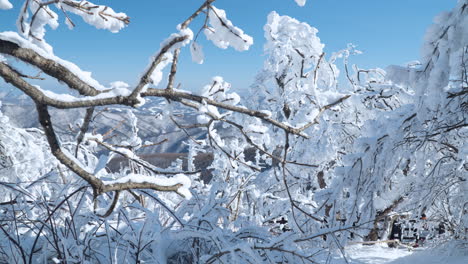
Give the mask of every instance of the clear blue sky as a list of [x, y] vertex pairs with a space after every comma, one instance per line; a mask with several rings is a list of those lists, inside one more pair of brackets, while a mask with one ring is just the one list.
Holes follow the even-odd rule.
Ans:
[[[290, 15], [319, 29], [318, 35], [326, 46], [327, 54], [345, 47], [349, 43], [355, 44], [365, 54], [354, 57], [351, 62], [358, 64], [361, 68], [374, 67], [384, 67], [391, 64], [401, 64], [419, 58], [419, 51], [426, 28], [431, 24], [434, 16], [443, 11], [448, 11], [455, 6], [457, 0], [308, 0], [305, 7], [300, 7], [292, 0], [219, 0], [214, 3], [218, 8], [225, 9], [230, 20], [254, 38], [254, 44], [248, 52], [237, 52], [231, 49], [221, 50], [206, 41], [203, 34], [199, 37], [205, 53], [205, 64], [199, 65], [191, 62], [190, 54], [188, 49], [183, 50], [176, 83], [182, 82], [182, 88], [197, 91], [213, 77], [211, 76], [220, 75], [233, 84], [233, 88], [239, 91], [246, 89], [252, 82], [254, 76], [263, 65], [263, 29], [268, 13], [275, 10], [281, 15]], [[77, 26], [72, 32], [64, 25], [62, 16], [60, 26], [56, 31], [49, 29], [46, 36], [48, 42], [54, 46], [56, 55], [75, 63], [85, 70], [93, 72], [93, 77], [106, 85], [110, 82], [120, 80], [134, 85], [140, 74], [148, 63], [150, 57], [159, 47], [159, 43], [175, 30], [175, 26], [192, 13], [204, 1], [200, 0], [180, 0], [176, 1], [158, 0], [123, 1], [124, 0], [96, 2], [103, 4], [110, 4], [115, 10], [127, 13], [131, 18], [130, 25], [118, 34], [96, 29], [82, 22], [81, 18], [70, 15]], [[0, 31], [15, 30], [15, 22], [19, 7], [17, 1], [12, 1], [16, 5], [14, 10], [0, 11]], [[198, 30], [202, 22], [202, 17], [190, 26], [194, 32]], [[54, 88], [57, 82], [47, 81], [46, 88]], [[7, 89], [4, 83], [0, 82], [0, 90]]]

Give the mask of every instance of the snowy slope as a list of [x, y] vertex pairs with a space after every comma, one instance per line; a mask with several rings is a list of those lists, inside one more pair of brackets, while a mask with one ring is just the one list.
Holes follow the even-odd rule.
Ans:
[[[439, 247], [435, 249], [431, 248], [423, 248], [410, 251], [404, 248], [389, 248], [383, 245], [372, 246], [354, 245], [345, 248], [347, 263], [354, 264], [464, 264], [468, 263], [468, 253], [465, 248], [465, 253], [462, 249], [452, 246]], [[346, 263], [346, 262], [338, 251], [329, 263], [342, 264]]]

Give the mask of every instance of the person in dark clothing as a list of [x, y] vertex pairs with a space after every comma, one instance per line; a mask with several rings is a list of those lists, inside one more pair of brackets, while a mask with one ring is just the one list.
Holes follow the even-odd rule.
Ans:
[[445, 226], [443, 222], [440, 222], [438, 226], [438, 234], [441, 235], [445, 233]]
[[[397, 240], [401, 241], [402, 233], [402, 228], [401, 223], [398, 222], [398, 220], [395, 220], [392, 225], [392, 227], [390, 235], [390, 240]], [[394, 247], [396, 246], [395, 243], [389, 243], [389, 247]]]
[[395, 220], [392, 226], [392, 230], [390, 235], [390, 239], [392, 240], [396, 239], [401, 241], [402, 231], [401, 223], [400, 223], [396, 220]]

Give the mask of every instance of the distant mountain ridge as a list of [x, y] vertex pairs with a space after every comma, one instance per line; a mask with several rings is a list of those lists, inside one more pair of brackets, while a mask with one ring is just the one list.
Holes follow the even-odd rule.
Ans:
[[[137, 125], [138, 129], [138, 134], [144, 142], [163, 143], [152, 146], [142, 148], [136, 151], [138, 156], [156, 166], [162, 168], [168, 168], [176, 159], [181, 159], [183, 169], [187, 170], [187, 155], [188, 151], [187, 146], [183, 142], [190, 139], [185, 132], [181, 130], [172, 122], [167, 122], [157, 119], [157, 114], [151, 114], [144, 110], [134, 110], [133, 112], [138, 119]], [[97, 133], [104, 134], [111, 130], [108, 141], [112, 143], [120, 143], [120, 139], [125, 139], [131, 132], [131, 128], [126, 120], [124, 107], [110, 108], [106, 109], [101, 107], [95, 109], [95, 124], [99, 124], [97, 129], [92, 125], [90, 129], [91, 134], [93, 130]], [[0, 98], [1, 106], [0, 111], [4, 114], [9, 117], [11, 122], [18, 127], [25, 128], [40, 127], [35, 106], [30, 100], [19, 98]], [[64, 111], [51, 108], [51, 114], [54, 124], [54, 128], [63, 140], [67, 140], [74, 141], [74, 138], [85, 113], [85, 109], [76, 109]], [[211, 179], [211, 173], [207, 168], [213, 160], [213, 155], [209, 153], [197, 155], [194, 162], [195, 168], [202, 171], [200, 178], [206, 182]], [[124, 167], [128, 167], [128, 160], [118, 155], [108, 164], [109, 171], [117, 171]], [[190, 124], [196, 122], [196, 115], [193, 113], [179, 111], [176, 118], [179, 124]], [[206, 132], [199, 128], [188, 130], [192, 138], [200, 138], [205, 136]], [[147, 107], [155, 108], [159, 107], [158, 103], [166, 103], [164, 102], [156, 102], [148, 105]]]
[[[98, 133], [105, 133], [114, 128], [112, 137], [126, 138], [126, 133], [130, 133], [130, 126], [126, 123], [124, 112], [127, 109], [132, 109], [138, 120], [137, 125], [139, 130], [138, 135], [142, 138], [143, 142], [147, 141], [156, 143], [157, 142], [166, 141], [162, 144], [138, 150], [138, 154], [171, 153], [182, 153], [187, 152], [187, 148], [182, 142], [189, 139], [185, 132], [181, 130], [172, 122], [157, 119], [157, 112], [160, 105], [166, 103], [162, 100], [150, 102], [144, 109], [135, 109], [122, 107], [110, 107], [106, 108], [100, 107], [96, 108], [94, 122], [99, 125], [99, 129], [94, 131]], [[40, 127], [35, 107], [31, 100], [18, 98], [10, 98], [0, 98], [1, 106], [0, 111], [10, 118], [10, 121], [18, 127], [25, 128]], [[85, 114], [85, 109], [59, 110], [51, 108], [50, 112], [56, 129], [60, 136], [65, 138], [75, 136], [72, 132], [78, 129], [79, 125]], [[178, 124], [191, 124], [196, 122], [196, 115], [192, 112], [178, 111], [176, 117]], [[192, 138], [199, 138], [207, 135], [202, 129], [196, 128], [189, 131]], [[148, 108], [151, 108], [154, 114], [149, 114]], [[95, 129], [92, 125], [90, 129]]]

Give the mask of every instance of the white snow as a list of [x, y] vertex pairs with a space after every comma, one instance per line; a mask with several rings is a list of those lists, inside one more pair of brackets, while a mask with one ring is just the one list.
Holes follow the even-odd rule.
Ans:
[[111, 154], [108, 155], [102, 154], [99, 158], [95, 168], [94, 170], [94, 174], [98, 177], [102, 172], [106, 172], [103, 170], [107, 165], [108, 161], [110, 160], [113, 155]]
[[172, 177], [155, 176], [151, 176], [138, 174], [130, 174], [115, 180], [109, 181], [104, 181], [105, 184], [124, 183], [132, 182], [137, 183], [149, 183], [161, 186], [173, 186], [179, 184], [183, 185], [177, 191], [182, 194], [186, 199], [190, 199], [192, 195], [189, 189], [191, 185], [191, 180], [187, 176], [182, 174], [178, 174]]
[[[395, 260], [401, 258], [408, 256], [413, 253], [405, 248], [403, 249], [397, 248], [390, 248], [385, 245], [375, 245], [371, 246], [363, 245], [353, 245], [345, 247], [346, 257], [350, 264], [379, 264], [390, 263]], [[343, 260], [338, 252], [334, 254], [338, 255], [336, 258]], [[339, 262], [340, 264], [346, 262]]]
[[117, 89], [121, 88], [123, 89], [127, 89], [131, 86], [130, 85], [122, 81], [115, 81], [110, 83], [110, 87], [113, 89]]
[[268, 22], [264, 27], [265, 33], [265, 37], [268, 41], [266, 45], [265, 49], [272, 49], [275, 48], [267, 45], [278, 45], [278, 43], [288, 43], [289, 46], [302, 48], [298, 49], [304, 54], [307, 50], [301, 50], [307, 48], [309, 53], [316, 55], [320, 55], [323, 51], [324, 46], [317, 35], [318, 31], [316, 28], [312, 27], [306, 23], [302, 23], [295, 19], [287, 16], [281, 16], [277, 13], [273, 11], [268, 16]]
[[296, 3], [300, 6], [304, 6], [306, 4], [306, 0], [295, 0]]
[[0, 9], [4, 9], [4, 10], [13, 8], [13, 5], [7, 0], [0, 0]]
[[192, 58], [192, 61], [196, 63], [201, 64], [204, 62], [204, 54], [201, 45], [195, 42], [193, 42], [190, 47], [191, 54]]
[[30, 24], [30, 33], [34, 35], [34, 37], [38, 38], [42, 40], [44, 38], [46, 30], [45, 31], [45, 26], [48, 25], [53, 29], [55, 29], [59, 26], [58, 19], [58, 15], [54, 12], [48, 7], [43, 7], [38, 11], [39, 6], [37, 2], [31, 1], [29, 7], [32, 13], [37, 13], [35, 18], [34, 23]]
[[54, 61], [60, 64], [65, 67], [76, 75], [76, 76], [89, 85], [99, 90], [105, 90], [106, 88], [97, 81], [91, 77], [92, 73], [81, 70], [77, 65], [68, 61], [62, 59], [56, 56], [49, 50], [45, 50], [26, 39], [22, 37], [16, 32], [7, 31], [0, 33], [0, 39], [13, 42], [23, 48], [32, 49], [40, 55], [46, 58]]
[[96, 96], [78, 97], [68, 94], [60, 94], [50, 91], [41, 89], [38, 85], [36, 88], [45, 96], [51, 99], [62, 102], [71, 102], [86, 101], [90, 101], [100, 99], [110, 98], [118, 96], [128, 96], [132, 93], [131, 92], [130, 90], [122, 87], [123, 88], [115, 88], [107, 92], [103, 93], [100, 94]]
[[88, 146], [88, 147], [93, 148], [97, 146], [97, 142], [102, 142], [103, 140], [103, 136], [100, 134], [93, 135], [92, 133], [85, 133], [83, 140]]
[[207, 38], [213, 42], [217, 47], [224, 49], [228, 48], [230, 46], [239, 51], [243, 51], [248, 50], [253, 43], [253, 38], [246, 34], [239, 28], [234, 26], [231, 21], [227, 19], [225, 11], [212, 6], [211, 5], [209, 13], [209, 21], [210, 27], [205, 28], [204, 32]]
[[78, 4], [85, 7], [87, 6], [91, 6], [94, 8], [91, 8], [85, 12], [84, 11], [73, 7], [63, 3], [61, 6], [64, 10], [75, 14], [81, 17], [87, 23], [99, 29], [104, 29], [108, 30], [113, 33], [117, 33], [126, 26], [125, 22], [123, 20], [128, 16], [124, 13], [117, 13], [111, 8], [107, 6], [100, 5], [96, 5], [87, 1], [83, 1]]
[[219, 102], [232, 105], [237, 105], [240, 101], [240, 97], [236, 92], [228, 93], [231, 87], [231, 84], [227, 82], [220, 76], [215, 76], [212, 79], [212, 83], [203, 87], [201, 95]]
[[256, 133], [262, 134], [267, 132], [268, 131], [268, 127], [260, 125], [254, 124], [248, 124], [246, 128], [245, 129], [247, 132]]
[[[424, 248], [417, 248], [411, 251], [405, 248], [390, 248], [385, 245], [375, 245], [371, 246], [357, 245], [345, 246], [346, 257], [350, 264], [417, 264], [421, 263], [428, 264], [464, 264], [468, 263], [468, 255], [463, 256], [462, 248], [459, 252], [451, 255], [450, 254], [442, 253], [440, 249]], [[333, 263], [340, 264], [346, 263], [340, 254], [336, 251]]]
[[[187, 37], [183, 41], [176, 43], [169, 48], [168, 51], [163, 54], [162, 60], [156, 67], [152, 72], [150, 77], [153, 85], [156, 86], [160, 83], [163, 77], [163, 71], [166, 66], [170, 64], [173, 60], [173, 56], [172, 52], [176, 49], [181, 48], [185, 46], [190, 43], [193, 38], [193, 32], [189, 28], [181, 29], [181, 25], [178, 25], [177, 28], [180, 31], [177, 33], [173, 33], [166, 39], [160, 44], [160, 49], [150, 60], [150, 65], [152, 64], [156, 57], [161, 53], [161, 49], [166, 46], [175, 39], [181, 37]], [[144, 90], [140, 91], [144, 93]], [[142, 98], [139, 99], [142, 101]]]
[[74, 25], [71, 20], [67, 17], [65, 19], [65, 23], [70, 30], [74, 29], [75, 26]]
[[[190, 43], [193, 38], [193, 32], [192, 30], [188, 28], [183, 29], [182, 30], [180, 25], [179, 24], [176, 28], [180, 31], [176, 33], [172, 33], [168, 38], [161, 42], [160, 46], [161, 48], [167, 45], [176, 38], [181, 37], [186, 37], [184, 41], [174, 44], [168, 51], [168, 53], [178, 48], [181, 48], [185, 46]], [[158, 52], [155, 54], [159, 54], [159, 50]]]
[[151, 77], [152, 83], [155, 87], [156, 86], [160, 83], [163, 77], [163, 72], [162, 72], [165, 67], [173, 61], [173, 57], [172, 53], [166, 53], [162, 56], [164, 56], [163, 60], [157, 65], [155, 69], [152, 73], [150, 79]]
[[12, 9], [13, 7], [13, 5], [9, 2], [7, 1], [9, 0], [0, 0], [0, 9]]

